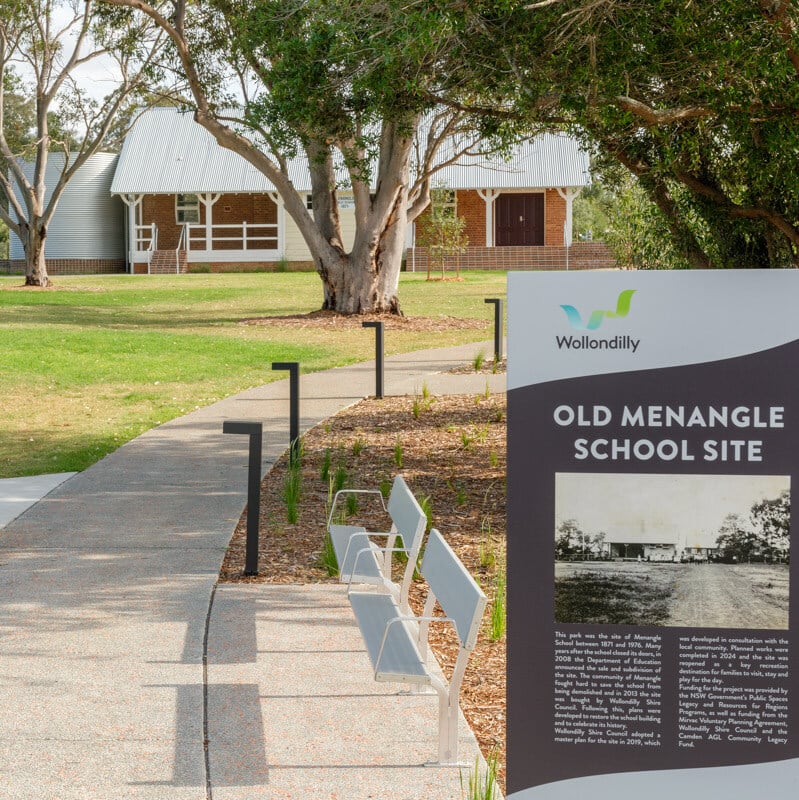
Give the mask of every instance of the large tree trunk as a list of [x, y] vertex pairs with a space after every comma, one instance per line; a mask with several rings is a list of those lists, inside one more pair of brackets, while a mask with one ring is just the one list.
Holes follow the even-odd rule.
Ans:
[[317, 258], [317, 267], [324, 286], [324, 298], [323, 309], [346, 314], [384, 313], [401, 315], [398, 293], [398, 285], [404, 247], [406, 227], [406, 189], [399, 192], [391, 215], [384, 229], [378, 232], [360, 231], [350, 255], [343, 254], [326, 263]]
[[22, 243], [25, 255], [25, 285], [30, 286], [47, 287], [52, 285], [48, 275], [45, 257], [46, 226], [37, 221], [32, 226], [24, 225], [22, 231]]

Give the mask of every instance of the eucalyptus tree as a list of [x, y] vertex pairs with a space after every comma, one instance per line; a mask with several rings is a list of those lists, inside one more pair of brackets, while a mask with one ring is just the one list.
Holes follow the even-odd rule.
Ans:
[[[50, 283], [44, 254], [47, 230], [66, 186], [87, 159], [102, 148], [113, 123], [130, 98], [161, 76], [158, 64], [166, 37], [145, 15], [107, 15], [101, 20], [95, 18], [93, 0], [0, 0], [0, 219], [18, 236], [25, 252], [27, 285], [46, 286]], [[94, 64], [113, 88], [100, 99], [88, 92], [79, 75]], [[19, 131], [17, 110], [20, 98], [27, 98], [32, 106], [31, 129]], [[46, 185], [47, 165], [54, 151], [60, 154], [55, 180]]]
[[730, 0], [690, 4], [675, 0], [508, 0], [472, 8], [482, 35], [463, 43], [461, 64], [472, 82], [497, 104], [536, 121], [563, 124], [599, 147], [606, 164], [620, 164], [633, 173], [661, 212], [688, 267], [796, 266], [799, 243], [799, 180], [795, 166], [799, 143], [799, 4], [793, 0]]
[[[460, 112], [436, 112], [436, 95], [453, 37], [462, 32], [464, 12], [413, 0], [162, 0], [104, 0], [111, 5], [142, 11], [168, 33], [193, 95], [196, 121], [210, 132], [220, 144], [240, 154], [272, 182], [308, 246], [323, 284], [323, 308], [346, 313], [382, 312], [399, 313], [398, 282], [407, 223], [429, 203], [430, 176], [441, 145], [455, 134], [460, 144], [449, 151], [452, 158], [474, 144]], [[312, 211], [292, 182], [288, 164], [300, 152], [308, 161], [312, 192]], [[351, 248], [346, 248], [339, 215], [339, 191], [349, 189], [354, 197], [355, 233]], [[236, 103], [238, 112], [225, 111]]]

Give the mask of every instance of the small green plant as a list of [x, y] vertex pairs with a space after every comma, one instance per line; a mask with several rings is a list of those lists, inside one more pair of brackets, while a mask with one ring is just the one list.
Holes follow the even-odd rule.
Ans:
[[379, 489], [384, 499], [388, 499], [392, 486], [392, 482], [389, 478], [385, 478], [380, 481], [379, 485]]
[[492, 365], [492, 373], [497, 375], [499, 367], [499, 363], [498, 359], [495, 358]]
[[281, 255], [281, 256], [275, 263], [274, 267], [274, 271], [278, 273], [284, 273], [288, 272], [290, 268], [290, 264], [288, 260], [285, 255]]
[[299, 504], [301, 492], [301, 469], [299, 459], [296, 459], [293, 464], [289, 467], [284, 480], [283, 498], [286, 506], [287, 521], [291, 524], [295, 524], [298, 520], [299, 514]]
[[422, 397], [425, 401], [429, 401], [431, 396], [429, 388], [425, 380], [422, 386]]
[[427, 495], [419, 499], [419, 505], [425, 514], [427, 522], [426, 523], [426, 532], [429, 532], [432, 526], [433, 517], [432, 514], [432, 501], [430, 496]]
[[325, 449], [320, 471], [320, 476], [321, 480], [327, 483], [330, 477], [330, 470], [332, 459], [331, 449], [329, 447]]
[[472, 449], [472, 446], [474, 441], [474, 437], [470, 435], [465, 431], [461, 431], [461, 440], [463, 449], [468, 451]]
[[495, 411], [492, 417], [492, 421], [497, 424], [502, 423], [505, 417], [503, 410], [498, 408]]
[[365, 448], [365, 442], [362, 437], [358, 437], [355, 441], [352, 446], [352, 452], [353, 456], [357, 458]]
[[352, 516], [358, 512], [358, 496], [355, 494], [347, 494], [345, 504], [346, 513], [347, 517]]
[[395, 442], [394, 451], [394, 463], [397, 468], [401, 469], [403, 465], [403, 448], [401, 443], [399, 439]]
[[483, 351], [480, 351], [475, 357], [473, 361], [473, 367], [476, 372], [479, 372], [482, 368], [485, 359], [485, 355]]
[[466, 490], [462, 487], [458, 487], [456, 490], [456, 502], [458, 506], [462, 506], [466, 504], [468, 496]]
[[492, 448], [489, 453], [489, 460], [491, 467], [497, 468], [499, 460], [497, 452]]
[[338, 575], [339, 569], [332, 542], [329, 532], [326, 533], [323, 539], [322, 548], [317, 558], [317, 562], [321, 568], [325, 569], [328, 575], [332, 577]]
[[507, 622], [506, 613], [506, 575], [504, 567], [500, 567], [497, 571], [494, 582], [494, 594], [489, 621], [489, 640], [493, 642], [499, 641], [505, 634]]
[[412, 408], [412, 412], [413, 418], [418, 420], [421, 412], [421, 404], [418, 397], [415, 396], [413, 402]]
[[486, 760], [486, 768], [483, 773], [480, 769], [479, 756], [475, 760], [475, 765], [469, 775], [465, 785], [462, 772], [460, 776], [461, 789], [464, 800], [496, 800], [499, 793], [497, 774], [497, 758], [496, 753], [491, 753]]
[[349, 477], [346, 469], [343, 465], [339, 465], [336, 469], [333, 478], [333, 492], [334, 494], [344, 488], [347, 483]]
[[485, 388], [483, 396], [486, 400], [490, 398], [491, 394], [490, 386], [489, 385], [488, 381], [486, 381]]
[[481, 538], [478, 551], [479, 563], [483, 569], [487, 569], [493, 566], [496, 561], [496, 557], [491, 529], [491, 523], [489, 517], [484, 517], [481, 524]]

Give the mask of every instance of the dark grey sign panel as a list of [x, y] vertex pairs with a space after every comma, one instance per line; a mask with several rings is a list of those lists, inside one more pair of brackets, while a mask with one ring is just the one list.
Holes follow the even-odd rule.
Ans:
[[791, 495], [799, 450], [799, 407], [795, 364], [799, 364], [799, 324], [793, 321], [790, 298], [799, 296], [799, 274], [789, 272], [528, 274], [509, 275], [508, 628], [508, 796], [517, 800], [660, 798], [754, 798], [768, 785], [770, 798], [794, 798], [799, 787], [799, 733], [796, 720], [796, 652], [790, 623], [797, 618], [791, 559]]

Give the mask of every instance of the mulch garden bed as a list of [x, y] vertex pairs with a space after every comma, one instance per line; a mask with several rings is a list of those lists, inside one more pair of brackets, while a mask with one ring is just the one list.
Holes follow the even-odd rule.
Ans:
[[303, 314], [251, 318], [240, 320], [241, 324], [264, 326], [271, 326], [309, 328], [353, 329], [362, 327], [363, 322], [383, 321], [385, 330], [402, 330], [412, 332], [443, 332], [451, 330], [476, 330], [487, 329], [490, 323], [485, 320], [462, 318], [441, 315], [434, 317], [409, 317], [390, 314], [374, 314], [346, 315], [333, 311], [321, 310]]

